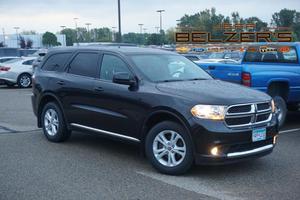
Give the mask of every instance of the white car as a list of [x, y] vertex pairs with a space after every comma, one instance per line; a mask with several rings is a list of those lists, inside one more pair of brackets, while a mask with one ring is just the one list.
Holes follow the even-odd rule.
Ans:
[[18, 58], [20, 57], [14, 57], [11, 56], [7, 57], [0, 57], [0, 64], [1, 64], [14, 59]]
[[30, 87], [32, 82], [31, 78], [32, 74], [32, 62], [37, 58], [35, 57], [20, 57], [22, 58], [17, 58], [6, 62], [1, 64], [0, 65], [0, 80], [4, 81], [5, 85], [12, 86], [16, 84], [21, 88], [26, 88]]

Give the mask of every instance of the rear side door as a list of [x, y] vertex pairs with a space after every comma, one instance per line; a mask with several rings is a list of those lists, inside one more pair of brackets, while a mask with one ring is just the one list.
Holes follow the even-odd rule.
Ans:
[[99, 73], [99, 62], [100, 56], [99, 52], [95, 51], [80, 51], [76, 52], [74, 56], [69, 63], [65, 72], [61, 74], [61, 76], [57, 78], [55, 84], [59, 85], [58, 93], [63, 104], [68, 121], [68, 123], [87, 126], [91, 126], [93, 124], [94, 97], [94, 83], [96, 75]]

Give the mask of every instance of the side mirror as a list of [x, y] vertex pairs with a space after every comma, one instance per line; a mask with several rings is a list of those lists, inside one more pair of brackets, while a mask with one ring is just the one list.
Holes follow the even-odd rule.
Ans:
[[135, 86], [137, 85], [137, 81], [133, 76], [128, 73], [124, 72], [118, 72], [113, 75], [113, 83], [122, 84], [124, 85]]

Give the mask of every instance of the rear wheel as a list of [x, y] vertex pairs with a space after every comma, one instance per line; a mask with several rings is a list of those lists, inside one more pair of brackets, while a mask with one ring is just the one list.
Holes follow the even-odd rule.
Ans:
[[67, 128], [61, 111], [57, 104], [53, 102], [48, 102], [44, 107], [41, 116], [41, 120], [44, 134], [49, 141], [54, 142], [62, 142], [66, 140], [70, 137], [71, 133]]
[[22, 74], [18, 77], [17, 84], [19, 88], [26, 88], [30, 87], [30, 86], [32, 82], [31, 75], [26, 73], [25, 73], [23, 74]]
[[282, 127], [285, 121], [287, 112], [287, 108], [285, 100], [281, 97], [280, 96], [277, 96], [273, 97], [273, 98], [276, 108], [276, 113], [278, 121], [279, 127], [280, 128]]
[[187, 132], [184, 127], [177, 123], [169, 121], [165, 121], [158, 124], [153, 127], [149, 132], [146, 138], [146, 142], [145, 146], [146, 154], [149, 160], [156, 169], [161, 172], [167, 174], [176, 175], [181, 174], [185, 172], [190, 169], [193, 163], [193, 158], [192, 143], [190, 138]]

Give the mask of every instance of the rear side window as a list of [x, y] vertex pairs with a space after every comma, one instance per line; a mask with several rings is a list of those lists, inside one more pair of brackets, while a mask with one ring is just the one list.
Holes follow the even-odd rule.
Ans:
[[71, 54], [72, 53], [61, 53], [59, 54], [55, 54], [49, 57], [43, 66], [42, 69], [46, 71], [57, 71], [59, 69], [63, 68], [67, 60], [70, 58]]
[[296, 51], [295, 47], [291, 46], [260, 46], [256, 47], [249, 47], [246, 53], [245, 54], [244, 62], [257, 62], [276, 63], [298, 63], [297, 51]]
[[34, 60], [28, 60], [22, 63], [24, 65], [32, 65], [32, 64]]
[[69, 66], [69, 70], [68, 72], [72, 74], [95, 78], [97, 74], [98, 66], [98, 62], [99, 54], [95, 52], [81, 52], [83, 53], [78, 53]]
[[117, 56], [109, 55], [104, 55], [101, 67], [100, 78], [101, 79], [112, 81], [114, 74], [120, 72], [124, 72], [130, 74], [131, 74], [125, 62], [118, 57]]

